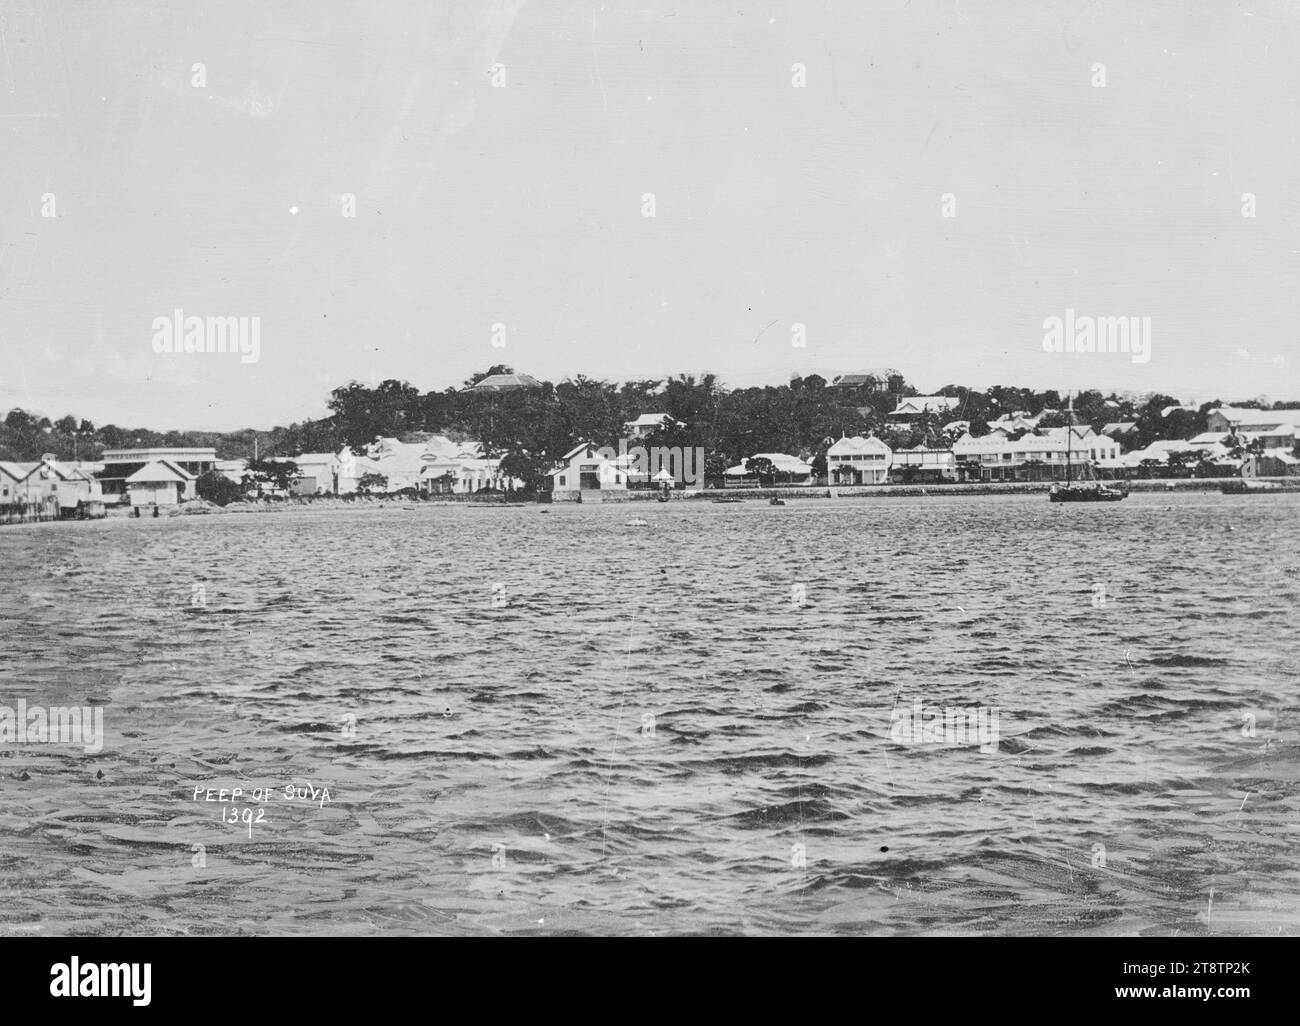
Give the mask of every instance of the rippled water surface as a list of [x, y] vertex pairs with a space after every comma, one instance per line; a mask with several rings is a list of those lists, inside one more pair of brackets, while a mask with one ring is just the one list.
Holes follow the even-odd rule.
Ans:
[[[1300, 500], [1293, 496], [1139, 495], [1107, 507], [1053, 507], [1044, 496], [715, 504], [334, 510], [2, 527], [0, 705], [98, 704], [104, 711], [104, 748], [32, 743], [0, 745], [0, 934], [262, 933], [1020, 933], [1300, 933], [1300, 631]], [[891, 711], [923, 706], [997, 709], [998, 749], [891, 741]], [[258, 824], [222, 824], [223, 805], [194, 792], [241, 786]], [[330, 802], [284, 798], [288, 784], [329, 790]], [[251, 801], [253, 787], [275, 788], [272, 800]]]

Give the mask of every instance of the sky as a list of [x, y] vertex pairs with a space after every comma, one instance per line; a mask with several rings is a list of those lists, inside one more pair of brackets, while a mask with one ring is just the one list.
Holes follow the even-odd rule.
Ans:
[[[155, 429], [259, 429], [325, 415], [329, 390], [350, 380], [405, 379], [423, 390], [448, 388], [498, 362], [553, 382], [579, 374], [616, 380], [711, 372], [733, 388], [889, 365], [923, 391], [949, 383], [1164, 392], [1185, 400], [1300, 399], [1300, 198], [1300, 6], [1286, 2], [1085, 2], [1081, 0], [614, 3], [457, 2], [14, 0], [0, 5], [0, 406]], [[227, 353], [155, 353], [155, 318], [259, 317], [258, 361]], [[1151, 354], [1044, 352], [1045, 321], [1074, 316], [1151, 318]]]

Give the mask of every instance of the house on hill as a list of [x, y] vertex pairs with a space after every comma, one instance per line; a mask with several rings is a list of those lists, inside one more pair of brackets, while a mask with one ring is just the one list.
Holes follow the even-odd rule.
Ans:
[[873, 391], [900, 391], [903, 386], [904, 379], [902, 374], [894, 368], [880, 367], [841, 375], [834, 378], [829, 387], [847, 390], [863, 388]]
[[929, 396], [913, 396], [900, 399], [895, 408], [888, 416], [889, 421], [895, 424], [906, 425], [926, 413], [942, 415], [959, 405], [959, 400], [954, 397], [931, 395]]
[[468, 391], [479, 392], [495, 392], [521, 388], [531, 388], [540, 387], [540, 381], [526, 374], [497, 374], [488, 376], [469, 388]]
[[632, 439], [641, 439], [666, 426], [685, 427], [684, 423], [676, 420], [666, 413], [650, 413], [639, 416], [635, 421], [624, 422], [625, 437]]

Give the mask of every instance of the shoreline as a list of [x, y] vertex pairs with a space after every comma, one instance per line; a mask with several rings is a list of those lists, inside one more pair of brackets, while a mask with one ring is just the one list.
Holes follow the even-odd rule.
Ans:
[[[235, 503], [225, 508], [196, 499], [177, 507], [164, 508], [157, 519], [145, 512], [139, 520], [175, 519], [184, 517], [345, 511], [350, 510], [414, 510], [425, 507], [512, 508], [595, 505], [623, 506], [631, 503], [658, 502], [657, 491], [637, 491], [606, 498], [594, 503], [569, 502], [553, 503], [548, 493], [524, 499], [480, 498], [469, 496], [441, 496], [434, 498], [375, 498], [345, 499], [333, 496], [317, 496]], [[989, 482], [917, 485], [811, 486], [715, 489], [672, 493], [671, 502], [704, 505], [720, 500], [762, 501], [770, 498], [831, 501], [870, 498], [926, 498], [952, 496], [1046, 495], [1053, 482]], [[1223, 484], [1243, 480], [1238, 478], [1132, 480], [1125, 483], [1130, 493], [1167, 495], [1174, 492], [1217, 493]], [[13, 521], [0, 527], [88, 523], [133, 519], [129, 507], [109, 506], [105, 517], [88, 520], [49, 520]], [[1262, 482], [1277, 482], [1281, 488], [1260, 494], [1300, 494], [1300, 478], [1273, 478], [1252, 479]]]

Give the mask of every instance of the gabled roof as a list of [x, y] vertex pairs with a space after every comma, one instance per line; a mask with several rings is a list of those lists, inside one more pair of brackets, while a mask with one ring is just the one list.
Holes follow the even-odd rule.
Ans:
[[784, 453], [756, 453], [740, 464], [725, 471], [726, 476], [744, 476], [750, 473], [746, 468], [745, 463], [749, 460], [763, 458], [769, 460], [779, 473], [800, 474], [810, 474], [812, 470], [811, 466], [798, 458]]
[[583, 442], [576, 446], [562, 457], [561, 460], [567, 462], [573, 459], [577, 454], [586, 450], [598, 448], [591, 443]]
[[185, 473], [163, 461], [152, 461], [126, 478], [126, 484], [167, 483], [185, 483], [192, 475], [181, 476]]
[[[1067, 437], [1067, 431], [1072, 430], [1064, 426], [1042, 430], [1038, 433], [1040, 437], [1054, 440], [1064, 444]], [[1072, 429], [1074, 440], [1086, 440], [1097, 437], [1088, 425], [1074, 425]]]
[[624, 422], [624, 427], [644, 427], [659, 426], [665, 421], [669, 421], [675, 423], [680, 423], [666, 413], [648, 413], [641, 415], [632, 421]]
[[888, 455], [891, 451], [890, 447], [879, 438], [855, 436], [842, 438], [830, 446], [826, 453], [828, 458], [852, 454], [861, 454], [868, 453]]
[[1291, 423], [1300, 416], [1300, 410], [1261, 410], [1250, 408], [1239, 408], [1228, 406], [1223, 406], [1207, 411], [1207, 417], [1218, 413], [1229, 422], [1256, 431]]
[[848, 373], [837, 377], [832, 381], [832, 386], [846, 388], [857, 387], [868, 384], [887, 384], [890, 377], [903, 377], [898, 370], [891, 368], [881, 367], [862, 371]]
[[1148, 459], [1166, 463], [1171, 452], [1204, 452], [1211, 458], [1219, 458], [1226, 455], [1228, 450], [1218, 442], [1200, 443], [1189, 440], [1172, 439], [1152, 441], [1145, 449], [1132, 451], [1123, 457], [1126, 461], [1135, 466]]
[[931, 395], [927, 396], [912, 396], [899, 399], [896, 409], [891, 412], [890, 416], [906, 415], [911, 413], [932, 412], [938, 413], [944, 412], [959, 404], [959, 399], [947, 396]]
[[1100, 432], [1105, 435], [1120, 434], [1126, 434], [1136, 429], [1136, 422], [1113, 422], [1104, 424]]
[[36, 468], [37, 464], [33, 463], [23, 463], [7, 461], [0, 461], [0, 470], [16, 481], [22, 481]]

